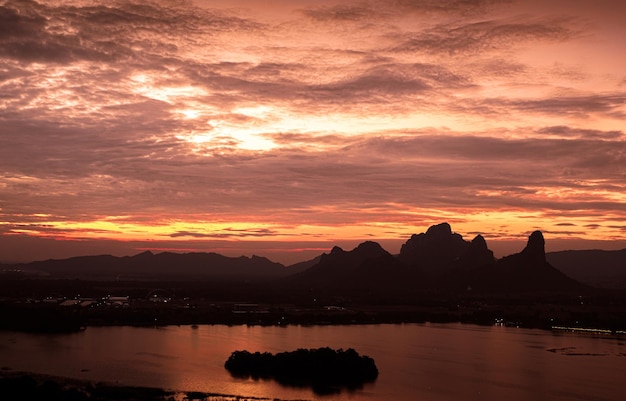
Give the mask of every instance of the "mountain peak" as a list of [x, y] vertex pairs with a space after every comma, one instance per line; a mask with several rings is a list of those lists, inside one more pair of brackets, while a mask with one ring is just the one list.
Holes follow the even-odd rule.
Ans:
[[466, 254], [463, 255], [462, 259], [464, 263], [473, 266], [484, 266], [493, 264], [495, 260], [492, 250], [489, 250], [486, 242], [483, 236], [479, 234], [472, 240]]
[[[384, 249], [379, 243], [372, 241], [364, 241], [349, 251], [345, 251], [339, 247], [334, 247], [331, 252], [322, 254], [318, 263], [303, 271], [291, 277], [288, 281], [294, 286], [311, 289], [333, 289], [333, 291], [341, 291], [358, 288], [371, 290], [385, 284], [393, 286], [398, 285], [393, 281], [397, 278], [399, 263], [396, 258]], [[398, 283], [405, 283], [408, 281], [403, 277]]]
[[431, 226], [427, 229], [426, 234], [426, 235], [437, 238], [444, 238], [452, 235], [452, 230], [450, 224], [446, 222], [444, 222], [439, 224]]
[[521, 254], [527, 258], [535, 261], [546, 262], [545, 247], [545, 241], [542, 232], [537, 230], [532, 233], [528, 238], [527, 246], [522, 250]]
[[429, 227], [425, 233], [415, 234], [401, 247], [400, 256], [400, 260], [409, 265], [417, 265], [429, 269], [439, 266], [447, 265], [465, 254], [469, 247], [469, 242], [465, 241], [460, 234], [452, 232], [451, 226], [445, 222]]
[[330, 254], [331, 255], [336, 255], [345, 253], [345, 252], [342, 248], [338, 246], [335, 246], [331, 249]]
[[145, 258], [154, 256], [154, 254], [152, 251], [148, 250], [145, 251], [140, 253], [133, 256], [133, 258]]
[[381, 251], [386, 253], [379, 243], [372, 241], [365, 241], [357, 246], [354, 250], [356, 251], [369, 252], [381, 253]]
[[525, 248], [519, 253], [507, 256], [499, 260], [496, 264], [496, 268], [493, 272], [499, 279], [500, 290], [515, 291], [579, 291], [584, 286], [567, 276], [547, 262], [545, 251], [545, 241], [543, 235], [540, 231], [534, 231], [528, 238], [528, 242]]
[[471, 245], [477, 249], [487, 249], [487, 245], [486, 241], [482, 235], [478, 234], [471, 242]]

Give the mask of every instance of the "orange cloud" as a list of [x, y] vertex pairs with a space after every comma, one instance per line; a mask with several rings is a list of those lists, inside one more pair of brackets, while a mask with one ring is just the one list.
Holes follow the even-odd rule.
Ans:
[[215, 244], [327, 242], [379, 238], [396, 241], [437, 222], [448, 221], [462, 233], [481, 232], [507, 241], [541, 228], [560, 238], [615, 241], [623, 237], [626, 150], [623, 122], [626, 111], [622, 16], [623, 5], [617, 1], [573, 2], [566, 9], [549, 2], [512, 0], [347, 2], [343, 1], [280, 1], [272, 8], [264, 2], [154, 2], [139, 6], [131, 0], [104, 5], [91, 0], [26, 2], [10, 0], [0, 6], [0, 233], [4, 236], [24, 236], [95, 241], [155, 241]]

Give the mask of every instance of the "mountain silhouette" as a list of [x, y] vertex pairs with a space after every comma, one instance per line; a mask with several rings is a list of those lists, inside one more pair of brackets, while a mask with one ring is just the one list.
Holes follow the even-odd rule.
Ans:
[[594, 286], [602, 288], [626, 288], [626, 249], [612, 251], [600, 250], [570, 250], [546, 253], [548, 262], [567, 275], [581, 282]]
[[[471, 242], [464, 240], [460, 234], [454, 233], [447, 222], [429, 227], [425, 233], [412, 235], [402, 247], [399, 255], [392, 255], [374, 241], [365, 241], [348, 252], [337, 246], [315, 258], [288, 267], [259, 256], [228, 257], [215, 253], [154, 253], [146, 251], [133, 256], [119, 257], [108, 255], [76, 257], [62, 260], [52, 260], [4, 266], [7, 272], [24, 271], [46, 276], [95, 280], [149, 280], [153, 279], [223, 281], [241, 280], [268, 283], [267, 290], [294, 294], [303, 290], [326, 291], [341, 295], [353, 293], [387, 296], [393, 294], [399, 298], [418, 291], [525, 292], [578, 291], [586, 287], [555, 268], [547, 259], [543, 234], [538, 230], [531, 234], [525, 247], [518, 253], [496, 260], [483, 235], [477, 235]], [[590, 253], [584, 266], [593, 266], [593, 257], [598, 253]], [[626, 254], [615, 254], [615, 260], [622, 258], [622, 267]]]
[[470, 247], [470, 243], [464, 240], [460, 234], [453, 233], [450, 225], [446, 222], [429, 227], [426, 233], [414, 234], [406, 243], [402, 245], [399, 257], [400, 261], [410, 266], [416, 266], [426, 272], [433, 272], [439, 269], [444, 268], [459, 260], [466, 253]]
[[229, 257], [214, 253], [180, 253], [165, 252], [156, 254], [146, 251], [130, 257], [117, 257], [109, 255], [89, 256], [76, 257], [62, 260], [49, 260], [17, 265], [21, 270], [35, 272], [49, 276], [84, 279], [157, 279], [180, 280], [198, 279], [211, 280], [267, 280], [282, 277], [288, 274], [288, 269], [283, 265], [258, 256], [246, 257]]
[[295, 285], [313, 286], [313, 287], [322, 285], [329, 286], [338, 285], [354, 278], [358, 269], [364, 262], [382, 257], [393, 257], [377, 243], [372, 241], [367, 241], [360, 244], [351, 251], [345, 251], [341, 248], [337, 246], [333, 247], [330, 253], [321, 255], [317, 264], [302, 272], [294, 275], [289, 278], [289, 282]]
[[355, 297], [372, 302], [376, 302], [381, 299], [396, 299], [403, 298], [414, 289], [419, 280], [413, 273], [418, 273], [416, 269], [411, 269], [381, 247], [378, 243], [371, 241], [365, 241], [350, 251], [346, 251], [339, 247], [335, 247], [329, 252], [321, 255], [318, 263], [301, 273], [292, 275], [278, 282], [276, 290], [287, 293], [296, 291], [310, 293], [313, 297], [328, 296], [333, 296], [339, 299], [347, 297]]
[[488, 249], [486, 241], [482, 235], [477, 235], [471, 242], [469, 247], [465, 253], [460, 257], [458, 265], [467, 269], [485, 266], [493, 265], [496, 260], [492, 251]]
[[470, 271], [477, 268], [492, 265], [496, 262], [492, 251], [488, 249], [486, 241], [482, 235], [477, 235], [471, 242], [465, 241], [460, 234], [452, 232], [451, 226], [446, 222], [429, 227], [425, 233], [415, 234], [402, 246], [398, 259], [405, 264], [419, 270], [433, 281], [435, 286], [441, 286], [456, 285], [456, 276], [464, 271]]
[[545, 248], [545, 241], [543, 235], [540, 231], [535, 231], [529, 236], [527, 244], [521, 252], [507, 256], [495, 262], [495, 264], [474, 270], [471, 275], [466, 275], [465, 278], [469, 289], [493, 292], [573, 292], [582, 290], [588, 287], [569, 277], [549, 264], [546, 259]]
[[470, 242], [464, 240], [461, 235], [453, 233], [449, 224], [443, 223], [430, 227], [425, 233], [413, 235], [403, 246], [399, 255], [393, 256], [376, 243], [368, 240], [349, 252], [335, 246], [330, 253], [321, 255], [318, 263], [301, 273], [288, 277], [284, 283], [300, 288], [321, 289], [344, 295], [351, 291], [369, 292], [370, 296], [408, 293], [412, 291], [429, 290], [500, 293], [544, 292], [548, 291], [563, 292], [578, 291], [586, 287], [557, 270], [546, 261], [545, 241], [540, 231], [533, 232], [529, 237], [526, 247], [518, 253], [496, 260], [482, 235], [478, 235]]

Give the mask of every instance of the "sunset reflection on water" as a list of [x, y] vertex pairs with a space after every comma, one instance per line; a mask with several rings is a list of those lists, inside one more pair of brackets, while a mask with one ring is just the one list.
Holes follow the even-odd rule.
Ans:
[[[399, 325], [305, 326], [280, 327], [207, 325], [154, 328], [112, 327], [91, 327], [82, 333], [56, 336], [46, 336], [7, 332], [0, 332], [1, 365], [12, 369], [130, 385], [161, 387], [169, 389], [283, 399], [360, 400], [388, 399], [409, 401], [421, 397], [428, 400], [501, 400], [523, 401], [531, 399], [569, 400], [576, 397], [592, 397], [617, 401], [622, 391], [622, 380], [626, 375], [626, 346], [622, 340], [610, 337], [575, 336], [544, 331], [492, 326], [415, 324]], [[244, 350], [275, 353], [303, 348], [327, 347], [338, 349], [354, 348], [359, 354], [373, 357], [380, 373], [376, 381], [354, 391], [346, 391], [328, 397], [317, 395], [309, 388], [284, 387], [271, 380], [235, 379], [224, 368], [224, 363], [234, 350]]]

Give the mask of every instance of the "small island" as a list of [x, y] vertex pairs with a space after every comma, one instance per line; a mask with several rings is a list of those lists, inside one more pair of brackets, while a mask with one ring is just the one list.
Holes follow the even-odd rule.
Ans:
[[275, 354], [258, 352], [252, 353], [246, 350], [233, 352], [225, 363], [225, 367], [235, 378], [274, 379], [280, 384], [294, 386], [311, 386], [314, 392], [319, 394], [339, 392], [343, 389], [358, 389], [365, 383], [375, 381], [378, 376], [378, 370], [373, 359], [367, 356], [360, 356], [353, 348], [336, 350], [327, 347], [315, 349], [300, 349], [290, 352], [283, 352]]

